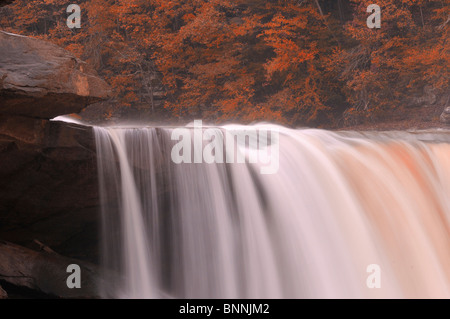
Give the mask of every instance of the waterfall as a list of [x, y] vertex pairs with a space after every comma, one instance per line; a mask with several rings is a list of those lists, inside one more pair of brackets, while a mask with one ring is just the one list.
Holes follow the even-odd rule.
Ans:
[[[274, 174], [261, 174], [261, 162], [196, 161], [176, 164], [171, 155], [178, 141], [173, 140], [175, 128], [136, 128], [116, 127], [94, 128], [97, 145], [99, 180], [102, 205], [103, 264], [119, 275], [104, 290], [105, 297], [142, 298], [395, 298], [450, 297], [450, 135], [444, 132], [430, 134], [401, 132], [379, 133], [336, 132], [312, 129], [290, 129], [269, 125], [256, 126], [227, 126], [210, 128], [209, 133], [265, 127], [280, 133], [278, 139], [266, 145], [269, 149], [277, 146], [279, 166]], [[186, 128], [194, 137], [196, 129]], [[248, 157], [240, 144], [237, 149]], [[224, 153], [232, 151], [225, 146]]]

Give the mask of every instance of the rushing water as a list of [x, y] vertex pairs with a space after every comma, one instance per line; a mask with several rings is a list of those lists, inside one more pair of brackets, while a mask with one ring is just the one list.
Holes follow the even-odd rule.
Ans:
[[[173, 298], [295, 298], [450, 297], [450, 134], [443, 132], [434, 134], [333, 132], [307, 129], [294, 130], [272, 126], [278, 131], [279, 169], [275, 174], [260, 174], [259, 163], [174, 163], [171, 152], [176, 142], [171, 139], [173, 128], [95, 128], [102, 204], [104, 264], [121, 275], [104, 290], [106, 297]], [[381, 272], [367, 272], [367, 266], [377, 264]], [[368, 277], [372, 275], [370, 282], [380, 283], [380, 288], [368, 288]], [[225, 131], [237, 128], [221, 127], [216, 130]]]

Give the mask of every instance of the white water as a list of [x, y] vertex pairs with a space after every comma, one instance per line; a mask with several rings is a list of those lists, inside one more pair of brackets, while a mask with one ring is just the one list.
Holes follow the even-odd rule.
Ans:
[[[170, 140], [171, 128], [95, 128], [103, 217], [103, 251], [105, 265], [121, 273], [123, 277], [104, 289], [106, 297], [157, 298], [370, 298], [376, 297], [395, 298], [450, 297], [450, 136], [444, 132], [432, 134], [393, 133], [374, 133], [369, 136], [358, 133], [336, 133], [319, 130], [294, 130], [276, 127], [280, 132], [279, 147], [280, 153], [278, 173], [271, 175], [259, 174], [258, 164], [174, 164], [169, 156], [175, 141]], [[372, 263], [381, 267], [380, 288], [368, 288], [366, 268]]]

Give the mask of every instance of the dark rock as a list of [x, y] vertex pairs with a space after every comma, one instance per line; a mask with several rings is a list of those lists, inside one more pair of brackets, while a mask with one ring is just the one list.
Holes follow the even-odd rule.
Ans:
[[[0, 241], [0, 279], [16, 286], [29, 288], [50, 295], [62, 298], [98, 298], [102, 281], [99, 268], [89, 263], [78, 260], [65, 257], [53, 252], [36, 251], [2, 241]], [[67, 271], [69, 265], [77, 265], [80, 269], [80, 287], [71, 289], [67, 285], [67, 278], [71, 275]]]
[[79, 112], [89, 104], [102, 100], [108, 97], [110, 93], [110, 88], [88, 65], [74, 56], [69, 52], [51, 43], [38, 39], [7, 33], [0, 30], [0, 114], [17, 115], [29, 117], [50, 119], [60, 115]]
[[0, 120], [0, 197], [0, 238], [28, 247], [35, 238], [51, 247], [56, 251], [72, 257], [95, 261], [97, 256], [98, 227], [98, 196], [97, 169], [94, 138], [92, 128], [68, 123], [19, 117], [8, 117], [2, 116]]
[[57, 252], [69, 257], [96, 262], [98, 253], [99, 204], [95, 142], [91, 127], [49, 120], [59, 115], [78, 112], [87, 105], [105, 99], [109, 94], [109, 86], [101, 79], [83, 62], [77, 59], [67, 51], [45, 41], [11, 34], [0, 31], [0, 239], [31, 248], [36, 240], [46, 244]]
[[428, 107], [433, 105], [437, 102], [438, 96], [436, 93], [436, 90], [432, 87], [427, 85], [423, 87], [423, 89], [419, 93], [410, 97], [410, 101], [408, 102], [409, 106], [416, 107]]
[[445, 124], [450, 124], [450, 107], [446, 107], [442, 113], [440, 117], [440, 121]]
[[0, 7], [10, 4], [15, 0], [0, 0]]
[[8, 295], [5, 290], [4, 291], [0, 285], [0, 299], [7, 299], [8, 297]]

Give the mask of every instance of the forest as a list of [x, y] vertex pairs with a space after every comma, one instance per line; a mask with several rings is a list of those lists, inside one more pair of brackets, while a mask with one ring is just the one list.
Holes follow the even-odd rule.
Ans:
[[[90, 64], [114, 89], [115, 108], [141, 107], [158, 116], [164, 114], [172, 118], [187, 119], [203, 118], [218, 123], [233, 121], [245, 122], [268, 121], [287, 125], [334, 126], [382, 121], [400, 112], [405, 114], [426, 103], [428, 95], [439, 97], [449, 95], [450, 54], [449, 37], [450, 6], [448, 0], [392, 0], [366, 1], [338, 0], [334, 1], [314, 0], [184, 0], [177, 1], [159, 0], [77, 0], [81, 10], [81, 28], [68, 28], [66, 7], [71, 3], [63, 0], [18, 0], [0, 10], [0, 29], [11, 32], [43, 39], [56, 43]], [[381, 7], [381, 28], [368, 28], [367, 23], [367, 7], [374, 2]], [[104, 116], [109, 117], [116, 110], [112, 109]]]

